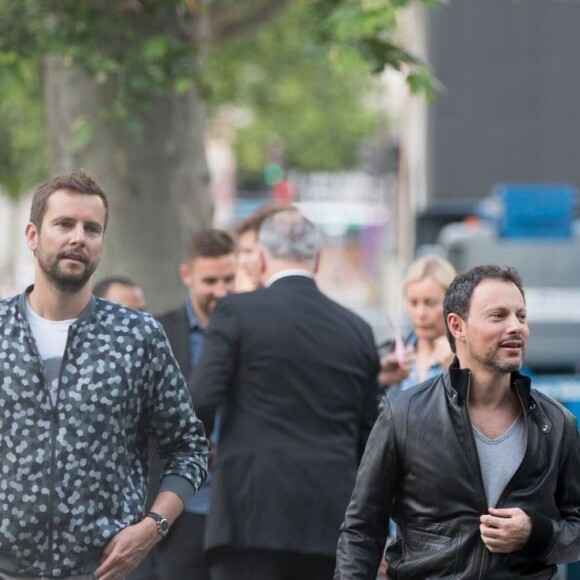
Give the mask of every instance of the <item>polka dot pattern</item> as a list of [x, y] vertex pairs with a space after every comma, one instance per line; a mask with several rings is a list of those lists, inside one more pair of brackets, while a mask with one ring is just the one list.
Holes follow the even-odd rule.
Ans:
[[61, 372], [57, 403], [53, 406], [43, 378], [42, 367], [24, 312], [23, 296], [0, 301], [0, 569], [28, 576], [67, 576], [86, 573], [91, 561], [98, 561], [100, 550], [119, 530], [142, 519], [148, 476], [148, 437], [157, 440], [159, 455], [168, 459], [164, 473], [184, 477], [197, 489], [205, 478], [207, 445], [201, 424], [194, 414], [187, 388], [160, 324], [152, 316], [100, 299], [93, 299], [79, 319], [71, 326]]

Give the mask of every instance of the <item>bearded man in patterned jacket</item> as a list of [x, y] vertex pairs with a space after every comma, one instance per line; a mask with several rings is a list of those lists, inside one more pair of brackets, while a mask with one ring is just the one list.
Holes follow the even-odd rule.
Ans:
[[[185, 382], [159, 323], [150, 315], [92, 296], [90, 279], [99, 262], [108, 215], [108, 198], [99, 184], [85, 172], [58, 175], [35, 190], [25, 236], [35, 258], [34, 284], [21, 295], [0, 302], [0, 514], [0, 578], [40, 577], [115, 580], [126, 576], [164, 535], [206, 477], [208, 445], [200, 422], [195, 415]], [[143, 514], [148, 475], [148, 438], [155, 439], [160, 456], [167, 458], [159, 493], [149, 513]]]

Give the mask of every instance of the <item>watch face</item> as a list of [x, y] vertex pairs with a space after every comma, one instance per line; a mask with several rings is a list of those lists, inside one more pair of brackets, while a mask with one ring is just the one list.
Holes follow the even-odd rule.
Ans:
[[169, 526], [168, 521], [164, 518], [158, 522], [158, 529], [161, 534], [166, 535], [169, 530]]
[[160, 535], [164, 536], [168, 533], [169, 529], [169, 524], [166, 518], [154, 512], [149, 512], [146, 517], [150, 517], [156, 521], [157, 525], [157, 529]]

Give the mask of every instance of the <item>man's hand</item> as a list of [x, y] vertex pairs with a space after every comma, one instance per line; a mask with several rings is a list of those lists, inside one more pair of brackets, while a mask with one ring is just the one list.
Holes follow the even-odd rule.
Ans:
[[94, 573], [96, 578], [100, 580], [118, 580], [123, 578], [137, 566], [160, 538], [155, 521], [149, 516], [139, 523], [125, 528], [115, 535], [104, 548], [99, 568]]
[[510, 553], [522, 548], [529, 538], [531, 531], [531, 520], [527, 514], [519, 508], [499, 509], [493, 508], [489, 508], [489, 514], [480, 516], [480, 531], [482, 540], [490, 552], [497, 553]]

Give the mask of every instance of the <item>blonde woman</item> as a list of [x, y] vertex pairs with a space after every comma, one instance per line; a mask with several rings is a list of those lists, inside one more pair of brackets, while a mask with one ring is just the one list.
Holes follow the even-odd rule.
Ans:
[[412, 327], [412, 331], [405, 341], [405, 347], [397, 353], [393, 344], [389, 351], [381, 357], [381, 369], [378, 379], [382, 386], [397, 385], [402, 391], [409, 388], [443, 372], [454, 359], [446, 337], [446, 329], [443, 314], [443, 299], [446, 291], [456, 274], [454, 267], [446, 260], [438, 256], [430, 255], [418, 259], [409, 266], [404, 282], [404, 292], [408, 317]]

